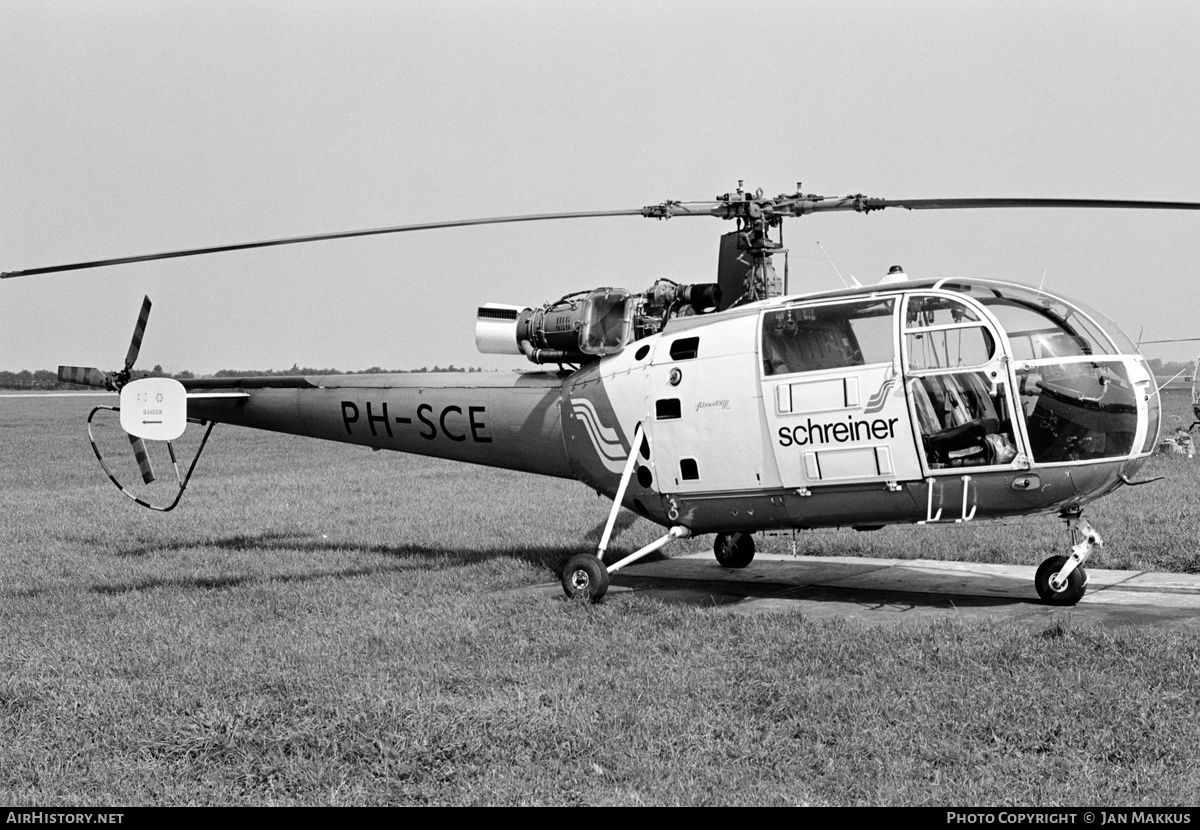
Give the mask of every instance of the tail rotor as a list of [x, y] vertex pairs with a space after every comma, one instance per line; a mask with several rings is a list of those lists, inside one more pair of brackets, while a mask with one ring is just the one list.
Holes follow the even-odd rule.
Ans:
[[[106, 373], [94, 367], [58, 366], [58, 377], [59, 381], [119, 392], [132, 378], [134, 364], [139, 354], [152, 304], [150, 299], [147, 295], [143, 301], [123, 367], [120, 371]], [[144, 440], [140, 437], [130, 434], [128, 436], [139, 471], [145, 484], [150, 484], [156, 479]]]
[[58, 366], [58, 379], [63, 382], [118, 391], [131, 380], [133, 367], [140, 351], [152, 303], [149, 297], [145, 295], [138, 317], [123, 368], [119, 371], [106, 373], [94, 367]]

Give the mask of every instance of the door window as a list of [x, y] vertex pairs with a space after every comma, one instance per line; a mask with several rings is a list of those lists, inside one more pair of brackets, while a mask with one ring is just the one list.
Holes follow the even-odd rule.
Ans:
[[891, 363], [893, 352], [893, 299], [887, 299], [783, 309], [767, 312], [763, 325], [763, 369], [767, 376], [887, 363]]

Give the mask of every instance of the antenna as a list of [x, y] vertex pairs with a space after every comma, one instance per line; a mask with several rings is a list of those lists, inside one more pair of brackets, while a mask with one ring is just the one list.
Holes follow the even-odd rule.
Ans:
[[[835, 271], [845, 288], [850, 288], [851, 286], [841, 274], [837, 268], [835, 262], [825, 250], [818, 240], [816, 243], [828, 261]], [[861, 287], [861, 283], [851, 274], [851, 282], [853, 283], [853, 287]]]
[[1161, 384], [1157, 386], [1155, 394], [1160, 394], [1162, 389], [1184, 374], [1188, 371], [1188, 367], [1186, 367]]

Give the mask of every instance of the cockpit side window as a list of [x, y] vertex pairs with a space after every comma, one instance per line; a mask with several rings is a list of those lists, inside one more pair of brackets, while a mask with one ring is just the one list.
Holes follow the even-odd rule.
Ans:
[[930, 370], [984, 366], [995, 355], [995, 340], [988, 330], [980, 326], [972, 326], [947, 329], [922, 331], [906, 334], [910, 370]]
[[795, 306], [768, 312], [764, 315], [762, 349], [764, 375], [780, 375], [891, 362], [893, 355], [893, 321], [894, 299], [887, 299], [809, 306]]
[[907, 329], [954, 325], [973, 322], [978, 323], [980, 319], [976, 312], [961, 302], [952, 298], [935, 295], [922, 295], [910, 297], [907, 307], [905, 325]]
[[905, 315], [905, 336], [909, 370], [926, 371], [954, 369], [984, 366], [996, 353], [996, 340], [976, 312], [956, 299], [935, 295], [916, 295], [908, 298]]

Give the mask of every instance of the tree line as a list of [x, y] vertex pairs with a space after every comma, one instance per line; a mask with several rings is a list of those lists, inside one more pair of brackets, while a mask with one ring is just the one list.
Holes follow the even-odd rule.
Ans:
[[[295, 365], [287, 370], [220, 370], [211, 376], [219, 378], [236, 377], [268, 377], [302, 375], [422, 373], [427, 372], [483, 372], [483, 368], [471, 367], [457, 367], [452, 364], [446, 367], [436, 366], [417, 369], [385, 369], [374, 367], [359, 371], [344, 372], [334, 369], [319, 369]], [[18, 372], [0, 371], [0, 389], [33, 391], [80, 390], [80, 385], [58, 381], [57, 372], [46, 370], [23, 370]], [[134, 377], [172, 377], [178, 380], [194, 379], [198, 376], [188, 370], [172, 374], [164, 371], [160, 364], [147, 372], [135, 372]]]
[[[384, 369], [376, 367], [358, 371], [344, 372], [334, 369], [320, 369], [295, 365], [288, 370], [220, 370], [211, 376], [218, 378], [241, 377], [314, 376], [336, 374], [386, 374], [440, 372], [460, 372], [471, 373], [485, 371], [477, 367], [438, 366], [415, 369]], [[18, 372], [0, 371], [0, 389], [37, 391], [42, 390], [80, 390], [80, 385], [59, 382], [56, 372], [45, 370], [23, 370]], [[1153, 374], [1160, 377], [1171, 376], [1181, 373], [1191, 376], [1192, 364], [1172, 361], [1165, 361], [1155, 358], [1147, 361]], [[164, 372], [161, 365], [157, 365], [148, 372], [134, 373], [139, 377], [172, 377], [179, 380], [193, 379], [198, 376], [188, 371], [171, 374]]]

